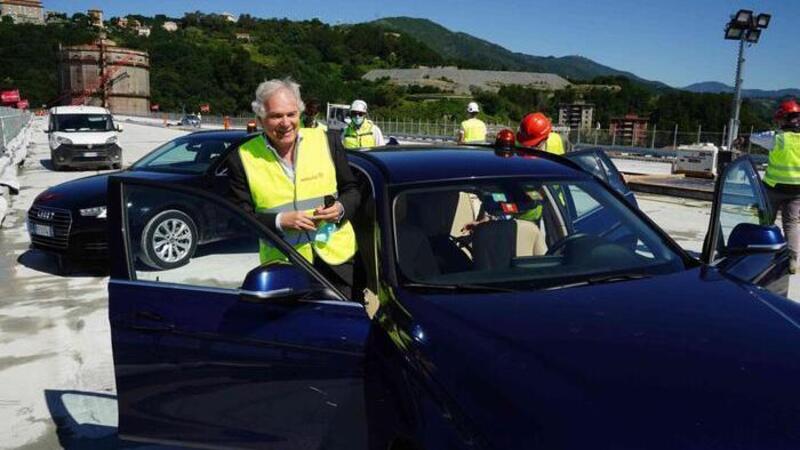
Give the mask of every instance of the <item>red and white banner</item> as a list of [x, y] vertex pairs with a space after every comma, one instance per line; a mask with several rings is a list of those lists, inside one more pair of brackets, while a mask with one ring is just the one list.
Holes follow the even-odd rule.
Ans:
[[18, 89], [11, 90], [6, 90], [0, 91], [0, 102], [6, 105], [11, 104], [15, 104], [20, 101], [20, 94]]

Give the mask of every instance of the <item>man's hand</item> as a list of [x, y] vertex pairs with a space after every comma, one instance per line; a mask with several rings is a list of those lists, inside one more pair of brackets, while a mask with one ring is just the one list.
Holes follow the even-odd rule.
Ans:
[[313, 217], [314, 221], [319, 221], [338, 222], [344, 210], [343, 206], [340, 202], [336, 201], [331, 207], [325, 208], [323, 205], [315, 209]]
[[311, 231], [316, 230], [315, 221], [303, 211], [291, 211], [280, 213], [279, 220], [281, 230], [306, 230]]
[[461, 229], [461, 233], [467, 234], [471, 234], [477, 226], [490, 220], [488, 216], [487, 216], [482, 219], [473, 221], [472, 221], [464, 225]]

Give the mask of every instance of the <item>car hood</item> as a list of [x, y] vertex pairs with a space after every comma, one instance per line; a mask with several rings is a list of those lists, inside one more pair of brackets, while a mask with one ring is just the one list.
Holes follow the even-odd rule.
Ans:
[[106, 131], [104, 132], [98, 131], [96, 132], [53, 132], [53, 139], [56, 136], [69, 139], [74, 145], [86, 145], [90, 144], [95, 145], [105, 145], [108, 139], [117, 135], [117, 131]]
[[800, 308], [792, 302], [750, 285], [737, 283], [720, 275], [715, 269], [701, 268], [640, 280], [538, 292], [453, 296], [404, 294], [404, 304], [414, 319], [410, 325], [419, 366], [450, 412], [467, 427], [476, 430], [494, 448], [596, 448], [600, 442], [604, 448], [780, 448], [800, 442]]
[[66, 209], [85, 208], [105, 205], [106, 203], [108, 177], [114, 175], [123, 175], [127, 177], [150, 179], [167, 182], [184, 182], [188, 179], [197, 177], [196, 175], [176, 174], [169, 173], [125, 170], [100, 174], [68, 181], [49, 188], [41, 193], [34, 201], [34, 205]]

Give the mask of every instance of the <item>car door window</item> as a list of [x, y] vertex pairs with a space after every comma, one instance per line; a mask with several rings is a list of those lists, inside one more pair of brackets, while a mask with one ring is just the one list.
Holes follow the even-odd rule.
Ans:
[[[769, 205], [766, 200], [762, 186], [752, 164], [748, 158], [741, 158], [727, 167], [719, 183], [715, 207], [718, 212], [716, 216], [717, 222], [711, 226], [716, 226], [718, 232], [712, 254], [711, 261], [715, 260], [725, 252], [731, 232], [738, 225], [744, 223], [760, 225], [770, 224], [770, 216]], [[712, 220], [716, 217], [712, 213]]]
[[267, 240], [240, 216], [233, 211], [190, 195], [147, 186], [133, 185], [125, 190], [125, 203], [128, 207], [126, 217], [130, 252], [136, 279], [162, 283], [170, 283], [212, 288], [235, 289], [239, 287], [248, 272], [260, 265], [259, 244]]

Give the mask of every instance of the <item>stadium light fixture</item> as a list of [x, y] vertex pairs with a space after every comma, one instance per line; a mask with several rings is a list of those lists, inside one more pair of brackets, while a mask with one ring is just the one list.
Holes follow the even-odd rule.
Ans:
[[761, 36], [762, 30], [767, 28], [770, 22], [771, 18], [770, 14], [761, 13], [756, 16], [752, 10], [742, 9], [732, 16], [725, 28], [725, 39], [739, 41], [739, 48], [735, 82], [735, 88], [731, 120], [728, 128], [727, 143], [728, 151], [732, 150], [732, 144], [738, 135], [739, 117], [741, 102], [742, 72], [744, 61], [744, 53], [745, 43], [752, 45], [758, 42]]
[[757, 27], [761, 29], [765, 29], [767, 28], [769, 24], [771, 19], [771, 15], [769, 14], [762, 14], [764, 13], [757, 15], [756, 23]]

